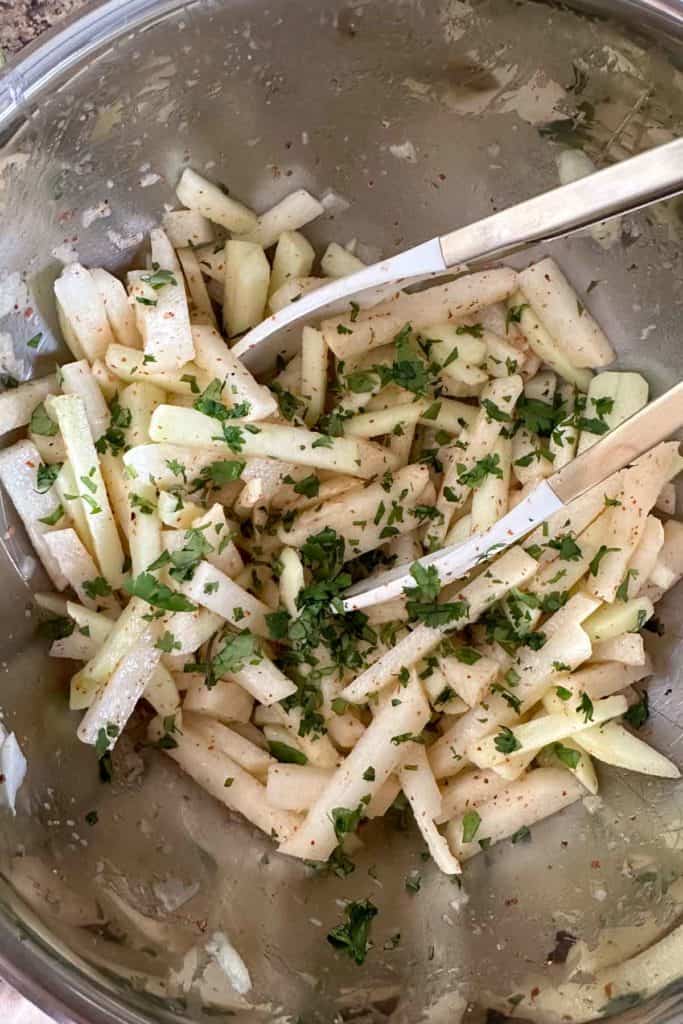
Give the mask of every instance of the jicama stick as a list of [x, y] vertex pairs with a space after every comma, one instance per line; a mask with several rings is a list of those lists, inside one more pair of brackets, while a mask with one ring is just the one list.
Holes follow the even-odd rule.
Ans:
[[239, 812], [249, 821], [268, 835], [280, 841], [293, 833], [300, 820], [299, 816], [271, 807], [267, 801], [266, 788], [223, 751], [210, 748], [207, 742], [193, 730], [184, 727], [181, 733], [174, 736], [176, 747], [164, 751], [192, 778], [216, 799], [232, 810]]
[[592, 376], [590, 369], [577, 367], [567, 354], [545, 328], [535, 309], [530, 306], [525, 295], [517, 291], [509, 300], [509, 312], [518, 318], [520, 328], [533, 353], [544, 363], [551, 367], [564, 380], [584, 392], [588, 390]]
[[345, 424], [345, 436], [368, 438], [391, 433], [398, 427], [403, 428], [412, 426], [418, 422], [422, 412], [426, 406], [420, 403], [408, 403], [401, 405], [396, 405], [387, 409], [362, 413], [350, 418]]
[[618, 723], [608, 722], [577, 734], [576, 741], [588, 754], [605, 763], [632, 771], [663, 778], [678, 779], [681, 774], [677, 766], [669, 759], [635, 736]]
[[241, 360], [235, 357], [217, 331], [209, 325], [201, 325], [192, 327], [192, 334], [195, 350], [195, 360], [198, 366], [211, 377], [222, 382], [225, 394], [230, 404], [247, 403], [249, 409], [238, 418], [244, 421], [265, 419], [277, 412], [277, 402], [268, 389], [258, 383]]
[[[590, 424], [591, 418], [597, 418], [611, 431], [648, 403], [649, 384], [639, 373], [609, 372], [597, 374], [592, 380], [588, 389], [584, 417]], [[581, 433], [578, 445], [578, 455], [598, 441], [605, 431], [601, 434], [585, 429]]]
[[578, 433], [574, 420], [576, 393], [574, 386], [565, 380], [558, 384], [558, 391], [560, 402], [566, 413], [565, 417], [552, 432], [548, 442], [548, 451], [552, 460], [552, 472], [557, 472], [575, 458], [578, 440]]
[[214, 240], [214, 234], [212, 226], [209, 220], [195, 210], [177, 210], [164, 213], [162, 222], [163, 228], [169, 240], [175, 249], [183, 247], [191, 247], [195, 248], [207, 244], [211, 244]]
[[63, 463], [67, 457], [66, 449], [61, 434], [58, 433], [52, 436], [42, 434], [29, 430], [28, 433], [28, 438], [37, 450], [42, 461], [49, 465], [57, 463]]
[[93, 550], [102, 575], [113, 589], [119, 589], [122, 583], [124, 555], [101, 472], [98, 456], [86, 416], [85, 407], [81, 399], [73, 394], [48, 398], [49, 410], [58, 423], [65, 442], [71, 466], [79, 486], [78, 497], [73, 500], [80, 502], [86, 515], [87, 528], [91, 538]]
[[144, 691], [144, 698], [150, 704], [157, 714], [163, 718], [173, 717], [178, 728], [182, 725], [182, 713], [180, 709], [180, 696], [173, 677], [169, 671], [163, 664], [159, 663], [147, 682]]
[[59, 387], [56, 373], [45, 377], [23, 383], [15, 388], [9, 388], [0, 394], [0, 436], [10, 432], [20, 427], [27, 426], [36, 407], [46, 399], [48, 395], [57, 393]]
[[115, 744], [116, 738], [120, 735], [158, 664], [161, 656], [161, 651], [153, 646], [154, 636], [152, 630], [142, 633], [137, 643], [124, 655], [113, 674], [93, 699], [77, 730], [78, 737], [83, 743], [95, 745], [102, 730], [107, 738], [109, 748]]
[[38, 591], [33, 593], [33, 599], [35, 604], [38, 608], [48, 612], [58, 617], [63, 617], [67, 615], [67, 598], [55, 593]]
[[138, 330], [134, 312], [130, 304], [124, 287], [118, 279], [102, 268], [90, 269], [90, 274], [104, 305], [107, 318], [114, 340], [120, 344], [134, 348], [142, 348], [142, 339]]
[[416, 744], [410, 744], [403, 763], [399, 770], [399, 780], [403, 791], [410, 804], [417, 825], [437, 866], [447, 875], [460, 874], [460, 865], [449, 849], [447, 840], [438, 831], [434, 823], [441, 811], [442, 804], [441, 795], [434, 779], [424, 748]]
[[[579, 783], [565, 770], [558, 768], [538, 768], [529, 772], [518, 781], [513, 783], [486, 803], [479, 805], [477, 809], [477, 826], [471, 839], [465, 837], [463, 817], [454, 818], [447, 826], [447, 835], [450, 847], [460, 858], [467, 860], [481, 851], [481, 840], [489, 840], [487, 846], [514, 835], [521, 827], [528, 827], [558, 812], [579, 799], [585, 792]], [[472, 835], [472, 827], [467, 834]]]
[[208, 375], [193, 363], [188, 363], [178, 371], [160, 371], [154, 363], [145, 363], [143, 354], [137, 350], [113, 344], [107, 351], [105, 359], [108, 369], [120, 379], [128, 383], [140, 381], [155, 385], [170, 393], [190, 397], [208, 386], [211, 381]]
[[583, 627], [591, 642], [609, 640], [623, 633], [634, 632], [640, 629], [644, 624], [654, 613], [654, 606], [649, 598], [643, 596], [624, 602], [604, 606], [598, 609], [584, 622]]
[[327, 388], [328, 358], [328, 349], [321, 332], [306, 325], [303, 330], [301, 354], [302, 358], [301, 371], [301, 395], [306, 404], [306, 411], [304, 417], [304, 421], [308, 427], [314, 426], [324, 411]]
[[519, 273], [519, 287], [553, 338], [575, 366], [595, 368], [607, 365], [615, 359], [615, 353], [609, 341], [600, 327], [583, 304], [579, 302], [577, 294], [552, 258], [547, 258]]
[[271, 767], [276, 765], [275, 759], [266, 751], [240, 735], [225, 725], [213, 721], [204, 715], [187, 714], [184, 718], [184, 723], [200, 737], [208, 743], [210, 749], [218, 749], [233, 759], [247, 772], [263, 780]]
[[94, 656], [98, 649], [97, 643], [89, 636], [85, 635], [79, 631], [75, 631], [68, 636], [56, 639], [51, 645], [49, 651], [50, 657], [85, 661]]
[[67, 580], [45, 542], [44, 535], [58, 524], [63, 525], [64, 508], [58, 501], [53, 487], [41, 494], [37, 486], [37, 471], [40, 464], [40, 457], [34, 445], [29, 441], [20, 441], [0, 452], [0, 479], [25, 527], [28, 536], [46, 571], [57, 590], [63, 590], [67, 585]]
[[86, 665], [72, 677], [70, 691], [70, 709], [76, 710], [88, 707], [95, 693], [113, 674], [118, 664], [127, 652], [138, 645], [149, 626], [145, 617], [149, 612], [149, 604], [137, 598], [132, 598], [117, 620], [103, 645]]
[[648, 581], [662, 590], [667, 590], [677, 582], [683, 574], [683, 524], [675, 521], [669, 521], [664, 526], [664, 543]]
[[556, 673], [558, 665], [566, 665], [571, 670], [587, 659], [591, 653], [590, 643], [580, 625], [580, 615], [574, 623], [566, 617], [569, 604], [562, 610], [562, 627], [550, 635], [540, 650], [523, 649], [504, 679], [503, 689], [512, 696], [505, 697], [504, 693], [494, 693], [461, 717], [430, 749], [430, 759], [435, 776], [439, 779], [457, 774], [468, 764], [467, 751], [474, 742], [487, 735], [498, 726], [510, 726], [519, 721], [521, 716], [542, 698]]
[[480, 336], [486, 347], [487, 352], [485, 365], [488, 375], [495, 377], [505, 377], [520, 371], [524, 364], [524, 356], [519, 349], [492, 330], [484, 329]]
[[467, 750], [467, 756], [479, 768], [494, 768], [526, 753], [577, 734], [591, 727], [591, 723], [600, 724], [620, 715], [628, 708], [624, 697], [616, 695], [595, 702], [591, 712], [581, 717], [580, 713], [550, 714], [515, 726], [513, 732], [507, 726], [500, 732], [476, 741]]
[[[371, 695], [386, 686], [404, 667], [408, 668], [431, 652], [440, 642], [443, 637], [443, 630], [420, 624], [413, 630], [344, 688], [340, 696], [351, 703], [363, 703]], [[512, 587], [521, 585], [533, 575], [537, 563], [517, 547], [512, 547], [493, 563], [495, 573], [481, 575], [460, 590], [456, 598], [465, 603], [468, 609], [459, 622], [459, 627], [476, 620], [488, 606], [498, 600]]]
[[[592, 794], [597, 794], [599, 790], [599, 781], [592, 760], [586, 751], [582, 749], [573, 738], [565, 738], [562, 743], [544, 748], [537, 754], [537, 762], [540, 767], [563, 767], [570, 772], [587, 791]], [[568, 756], [566, 752], [568, 750], [575, 753]]]
[[341, 437], [328, 438], [324, 435], [298, 428], [262, 422], [253, 432], [239, 427], [232, 428], [236, 433], [230, 447], [219, 434], [220, 424], [199, 411], [163, 405], [156, 409], [152, 419], [150, 433], [154, 441], [208, 448], [245, 456], [280, 458], [299, 464], [364, 478], [373, 476], [382, 471], [381, 467], [390, 468], [390, 458], [379, 447]]
[[397, 471], [390, 483], [377, 483], [327, 502], [312, 510], [301, 513], [290, 528], [281, 527], [277, 534], [282, 543], [294, 547], [301, 547], [308, 537], [325, 527], [334, 529], [345, 542], [344, 561], [379, 547], [386, 538], [414, 530], [417, 522], [412, 514], [429, 479], [427, 466], [413, 465]]
[[183, 247], [177, 249], [177, 256], [183, 272], [189, 295], [190, 318], [193, 325], [206, 324], [214, 328], [218, 326], [213, 306], [202, 273], [198, 257], [193, 249]]
[[302, 709], [296, 705], [286, 710], [281, 703], [277, 702], [261, 710], [272, 716], [273, 720], [282, 726], [287, 730], [290, 745], [303, 752], [310, 764], [326, 768], [333, 768], [339, 765], [341, 761], [341, 756], [326, 735], [314, 733], [310, 735], [306, 732]]
[[91, 368], [93, 375], [99, 386], [107, 402], [111, 402], [115, 397], [119, 388], [119, 379], [113, 375], [102, 360], [98, 359], [91, 364]]
[[128, 501], [128, 518], [126, 531], [129, 545], [132, 575], [136, 576], [145, 571], [147, 567], [157, 560], [162, 552], [161, 530], [162, 522], [159, 512], [158, 502], [160, 498], [154, 485], [142, 479], [126, 479], [126, 486]]
[[313, 765], [283, 764], [272, 763], [268, 769], [266, 788], [266, 797], [270, 805], [279, 809], [306, 813], [319, 797], [332, 777], [334, 770]]
[[[376, 715], [353, 750], [349, 753], [308, 813], [298, 831], [280, 846], [280, 852], [293, 856], [315, 860], [327, 860], [337, 843], [332, 816], [334, 808], [356, 809], [365, 797], [372, 798], [403, 758], [402, 741], [419, 734], [430, 717], [430, 709], [414, 672], [407, 686], [397, 688], [396, 695], [400, 702], [395, 704], [388, 702]], [[372, 779], [367, 778], [369, 768], [373, 768]]]
[[363, 722], [348, 708], [342, 711], [336, 703], [342, 687], [337, 681], [327, 676], [321, 680], [320, 685], [322, 696], [321, 712], [325, 719], [328, 734], [335, 745], [342, 750], [348, 750], [356, 744], [362, 735], [365, 729]]
[[326, 342], [338, 358], [345, 359], [378, 347], [393, 339], [408, 322], [415, 329], [466, 317], [482, 307], [506, 298], [516, 287], [516, 273], [507, 267], [461, 277], [452, 282], [412, 294], [399, 293], [396, 297], [368, 310], [364, 310], [356, 317], [334, 317], [324, 321], [321, 326]]
[[113, 618], [69, 600], [66, 604], [66, 614], [73, 619], [79, 629], [87, 633], [98, 649], [104, 644], [113, 629], [114, 623]]
[[258, 217], [256, 224], [240, 234], [241, 240], [257, 244], [266, 250], [274, 245], [285, 231], [296, 231], [325, 212], [323, 205], [304, 189], [299, 189], [283, 198], [280, 202]]
[[327, 283], [327, 278], [309, 276], [290, 279], [271, 295], [268, 304], [271, 313], [277, 312], [293, 302], [297, 301], [303, 296]]
[[78, 263], [71, 263], [65, 267], [54, 285], [54, 291], [60, 325], [65, 340], [77, 360], [87, 358], [89, 362], [104, 356], [108, 347], [114, 340], [107, 316], [105, 306], [94, 280], [88, 271]]
[[441, 790], [442, 802], [441, 811], [435, 820], [437, 824], [442, 824], [470, 809], [474, 809], [486, 803], [509, 786], [509, 781], [492, 769], [472, 769], [455, 778], [448, 780]]
[[446, 679], [447, 683], [465, 702], [469, 707], [473, 707], [482, 700], [490, 685], [498, 674], [499, 666], [493, 659], [483, 656], [479, 656], [476, 661], [463, 661], [456, 655], [441, 656], [439, 663], [440, 668]]
[[624, 577], [618, 591], [619, 597], [629, 598], [637, 596], [655, 568], [656, 564], [664, 545], [665, 534], [663, 525], [659, 519], [652, 515], [648, 515], [645, 521], [639, 541], [629, 560]]
[[511, 440], [499, 436], [491, 451], [492, 458], [497, 461], [497, 466], [501, 475], [488, 473], [482, 482], [472, 493], [472, 498], [470, 532], [475, 533], [482, 533], [494, 525], [508, 511], [508, 495], [510, 482], [511, 460]]
[[241, 630], [248, 629], [262, 636], [269, 636], [264, 617], [269, 611], [268, 607], [226, 576], [221, 570], [203, 559], [197, 566], [191, 579], [181, 585], [181, 590], [190, 601], [207, 608]]
[[241, 203], [229, 196], [217, 186], [211, 183], [190, 168], [185, 168], [175, 189], [180, 200], [186, 207], [199, 213], [211, 221], [220, 225], [229, 231], [242, 232], [252, 229], [257, 223], [256, 214]]
[[263, 319], [268, 295], [270, 272], [270, 266], [260, 244], [242, 240], [229, 240], [225, 247], [225, 287], [223, 309], [223, 323], [228, 336], [233, 337], [240, 334], [259, 323]]
[[443, 542], [454, 512], [463, 505], [472, 488], [477, 486], [488, 472], [503, 476], [503, 471], [490, 456], [506, 418], [512, 418], [512, 411], [523, 387], [522, 377], [517, 376], [498, 379], [493, 379], [481, 394], [482, 405], [476, 419], [469, 430], [457, 442], [452, 463], [445, 471], [436, 507], [443, 517], [442, 523], [437, 522], [430, 528], [429, 541], [432, 547], [438, 546]]
[[270, 294], [274, 293], [288, 281], [293, 278], [304, 277], [310, 275], [315, 258], [315, 252], [309, 241], [299, 232], [295, 230], [286, 230], [280, 234], [273, 259], [270, 282]]
[[245, 723], [250, 721], [254, 708], [254, 697], [236, 682], [226, 679], [217, 680], [212, 687], [206, 687], [204, 677], [197, 675], [198, 682], [194, 684], [195, 674], [185, 674], [179, 681], [187, 686], [189, 679], [190, 683], [183, 702], [183, 710], [198, 716], [203, 715], [227, 725], [237, 722]]
[[202, 506], [194, 502], [183, 500], [181, 496], [162, 491], [158, 496], [157, 508], [158, 518], [162, 525], [170, 528], [175, 531], [183, 531], [189, 529], [202, 514]]
[[321, 259], [321, 268], [324, 274], [331, 278], [339, 278], [344, 277], [363, 269], [366, 265], [355, 255], [347, 249], [332, 241], [327, 247]]
[[97, 579], [98, 571], [89, 553], [80, 540], [75, 530], [68, 528], [53, 531], [45, 534], [45, 542], [54, 558], [83, 605], [94, 610], [101, 608], [119, 611], [120, 606], [108, 587], [96, 586], [103, 581]]
[[292, 618], [296, 618], [298, 613], [296, 601], [298, 595], [305, 584], [303, 565], [297, 552], [292, 547], [284, 547], [280, 555], [281, 570], [279, 583], [280, 599], [282, 604]]
[[119, 400], [120, 407], [129, 413], [130, 424], [126, 429], [126, 438], [129, 446], [134, 447], [149, 443], [149, 426], [154, 409], [165, 401], [165, 392], [160, 388], [152, 384], [144, 382], [136, 382], [125, 387], [120, 393]]
[[565, 536], [573, 537], [585, 530], [605, 509], [608, 502], [615, 500], [615, 495], [621, 485], [623, 471], [613, 475], [601, 484], [590, 489], [578, 498], [552, 515], [540, 526], [530, 534], [525, 543], [527, 548], [540, 547], [539, 560], [543, 564], [557, 559], [561, 547], [552, 543]]
[[590, 662], [606, 662], [615, 661], [628, 666], [643, 666], [646, 661], [646, 655], [642, 635], [638, 633], [625, 633], [610, 639], [600, 641], [593, 644]]
[[262, 655], [257, 664], [249, 663], [244, 664], [242, 668], [230, 671], [230, 676], [241, 686], [262, 704], [267, 707], [292, 695], [296, 692], [296, 685], [278, 669], [270, 659]]

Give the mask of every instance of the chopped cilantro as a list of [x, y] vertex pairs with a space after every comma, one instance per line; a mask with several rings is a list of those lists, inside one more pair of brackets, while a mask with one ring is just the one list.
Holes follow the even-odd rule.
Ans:
[[159, 582], [155, 576], [148, 572], [144, 572], [135, 577], [125, 581], [124, 587], [127, 593], [140, 598], [154, 607], [170, 612], [195, 611], [197, 607], [182, 594], [172, 590], [167, 586]]
[[577, 769], [581, 756], [580, 752], [572, 748], [566, 746], [559, 742], [555, 742], [552, 748], [555, 755], [565, 766], [571, 769]]
[[269, 752], [281, 763], [304, 765], [308, 763], [308, 758], [304, 752], [283, 742], [270, 740], [268, 743]]
[[594, 711], [593, 702], [587, 693], [582, 692], [580, 701], [577, 707], [577, 712], [584, 715], [584, 722], [593, 721]]
[[469, 843], [473, 841], [477, 833], [481, 823], [481, 818], [479, 814], [476, 810], [471, 809], [465, 812], [462, 821], [462, 843]]
[[62, 467], [62, 463], [56, 463], [48, 465], [41, 462], [38, 467], [37, 472], [37, 485], [36, 489], [38, 493], [46, 493], [52, 487], [56, 480]]
[[520, 742], [510, 728], [502, 725], [500, 731], [494, 738], [494, 743], [496, 750], [503, 754], [508, 755], [522, 748]]
[[603, 544], [598, 549], [595, 555], [590, 561], [589, 566], [590, 574], [595, 577], [597, 575], [601, 561], [608, 553], [621, 550], [617, 548], [610, 548]]
[[351, 901], [345, 909], [346, 921], [332, 929], [327, 936], [327, 940], [332, 946], [345, 952], [356, 964], [360, 965], [364, 963], [369, 947], [369, 936], [372, 919], [377, 915], [378, 911], [369, 899], [359, 901]]
[[56, 436], [59, 430], [57, 423], [50, 417], [46, 410], [44, 403], [41, 402], [33, 411], [29, 423], [29, 431], [34, 434], [41, 436]]

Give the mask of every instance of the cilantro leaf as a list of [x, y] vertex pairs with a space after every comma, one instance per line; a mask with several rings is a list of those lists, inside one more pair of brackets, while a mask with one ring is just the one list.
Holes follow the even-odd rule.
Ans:
[[647, 692], [642, 692], [640, 701], [627, 709], [623, 716], [624, 720], [635, 729], [640, 729], [646, 723], [649, 718], [649, 701]]
[[496, 750], [503, 754], [508, 755], [513, 753], [521, 748], [521, 744], [510, 728], [505, 726], [501, 726], [500, 731], [494, 738], [494, 743]]
[[143, 572], [136, 577], [126, 580], [124, 586], [127, 593], [140, 598], [152, 606], [163, 610], [172, 612], [195, 611], [197, 606], [184, 596], [161, 583], [150, 572]]
[[608, 553], [621, 550], [617, 548], [610, 548], [603, 544], [598, 549], [595, 555], [590, 561], [589, 566], [590, 574], [595, 577], [597, 575], [601, 561]]
[[458, 471], [458, 483], [462, 486], [468, 486], [476, 489], [485, 479], [489, 475], [502, 479], [503, 474], [498, 453], [494, 453], [485, 456], [481, 459], [477, 460], [473, 466], [468, 469], [463, 463], [455, 464]]
[[371, 921], [379, 912], [369, 899], [359, 901], [351, 901], [345, 909], [346, 921], [332, 929], [327, 936], [327, 940], [332, 946], [345, 952], [356, 964], [360, 965], [364, 963], [369, 947], [369, 938]]
[[283, 742], [270, 740], [268, 744], [269, 751], [276, 759], [280, 763], [303, 765], [308, 764], [308, 758], [304, 752]]
[[34, 434], [41, 436], [55, 436], [59, 431], [58, 425], [48, 414], [44, 404], [41, 402], [33, 411], [29, 423], [29, 431]]
[[41, 462], [37, 471], [37, 484], [36, 489], [38, 493], [46, 493], [52, 487], [56, 480], [62, 467], [60, 462], [48, 465]]
[[566, 746], [559, 742], [555, 742], [552, 748], [555, 755], [565, 766], [571, 769], [577, 769], [581, 756], [580, 752], [572, 748]]
[[473, 841], [477, 833], [481, 823], [481, 818], [479, 814], [476, 810], [472, 809], [465, 812], [462, 821], [462, 843], [469, 843]]

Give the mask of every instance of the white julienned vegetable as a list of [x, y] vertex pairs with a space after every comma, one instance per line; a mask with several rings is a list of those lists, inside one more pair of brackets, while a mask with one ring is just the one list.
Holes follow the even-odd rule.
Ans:
[[[675, 509], [671, 482], [681, 466], [677, 444], [663, 444], [556, 514], [521, 544], [441, 592], [437, 577], [415, 570], [412, 592], [347, 621], [336, 611], [347, 571], [355, 580], [490, 527], [534, 486], [647, 402], [647, 384], [637, 373], [598, 372], [614, 355], [607, 339], [553, 262], [545, 259], [519, 274], [507, 268], [466, 275], [419, 292], [401, 292], [370, 310], [352, 301], [342, 314], [302, 329], [301, 348], [267, 385], [236, 357], [226, 341], [326, 281], [363, 267], [352, 248], [329, 244], [314, 278], [315, 251], [300, 229], [324, 207], [301, 189], [259, 216], [188, 168], [178, 184], [183, 210], [169, 211], [152, 234], [148, 270], [129, 271], [126, 285], [101, 268], [66, 267], [56, 286], [58, 314], [75, 359], [58, 374], [0, 395], [0, 431], [29, 426], [29, 438], [0, 454], [0, 476], [55, 584], [80, 598], [41, 598], [41, 608], [74, 621], [73, 632], [52, 643], [51, 655], [84, 662], [71, 680], [71, 707], [86, 711], [78, 733], [89, 744], [113, 746], [141, 696], [156, 711], [149, 735], [212, 795], [282, 842], [283, 853], [325, 860], [343, 837], [347, 855], [358, 842], [335, 817], [342, 808], [354, 819], [384, 815], [402, 789], [434, 861], [450, 875], [480, 844], [513, 835], [599, 785], [591, 757], [644, 773], [674, 778], [678, 768], [614, 720], [640, 698], [632, 687], [652, 672], [640, 631], [658, 598], [683, 575], [683, 525], [656, 518]], [[241, 991], [248, 985], [238, 953], [217, 941], [213, 955]], [[534, 423], [536, 404], [560, 422], [551, 430]], [[214, 223], [228, 231], [227, 241], [214, 244]], [[346, 668], [330, 671], [341, 649]], [[478, 621], [496, 604], [487, 626]]]
[[518, 277], [519, 287], [550, 334], [573, 364], [581, 368], [598, 368], [609, 364], [615, 359], [615, 352], [603, 331], [577, 296], [573, 288], [555, 262], [549, 257], [521, 272]]
[[17, 739], [13, 732], [8, 734], [0, 722], [0, 777], [2, 781], [0, 785], [0, 805], [4, 804], [9, 808], [13, 815], [16, 815], [16, 798], [27, 774], [28, 764]]
[[191, 168], [185, 168], [176, 187], [177, 196], [185, 206], [211, 221], [220, 225], [230, 231], [237, 232], [248, 231], [257, 224], [256, 214], [245, 206], [226, 194], [222, 189], [206, 180]]
[[355, 318], [351, 315], [330, 318], [322, 323], [322, 329], [326, 342], [338, 358], [343, 359], [364, 354], [368, 349], [379, 347], [394, 338], [407, 323], [418, 329], [429, 325], [467, 317], [482, 307], [497, 302], [511, 294], [516, 285], [517, 276], [512, 270], [502, 268], [494, 271], [485, 271], [459, 278], [455, 281], [413, 294], [398, 293], [397, 297], [369, 310], [363, 311]]
[[104, 302], [97, 285], [88, 271], [78, 263], [73, 263], [66, 266], [55, 283], [54, 290], [60, 326], [66, 342], [77, 360], [85, 358], [90, 362], [105, 355], [107, 349], [114, 341]]
[[49, 395], [58, 392], [57, 374], [52, 374], [46, 377], [24, 383], [15, 388], [8, 388], [0, 394], [0, 436], [29, 424], [33, 411]]
[[64, 438], [69, 459], [79, 490], [73, 500], [79, 502], [86, 518], [86, 522], [92, 545], [101, 573], [113, 589], [118, 589], [122, 583], [124, 555], [101, 472], [98, 456], [89, 426], [83, 401], [75, 395], [50, 397], [47, 401], [48, 412], [55, 417]]

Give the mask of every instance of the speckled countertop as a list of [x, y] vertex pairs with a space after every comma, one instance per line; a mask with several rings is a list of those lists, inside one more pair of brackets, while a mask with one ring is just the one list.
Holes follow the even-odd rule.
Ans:
[[85, 5], [85, 0], [0, 0], [0, 49], [7, 55], [14, 54], [45, 31], [56, 24], [64, 17], [77, 11]]

